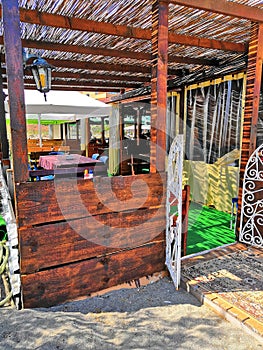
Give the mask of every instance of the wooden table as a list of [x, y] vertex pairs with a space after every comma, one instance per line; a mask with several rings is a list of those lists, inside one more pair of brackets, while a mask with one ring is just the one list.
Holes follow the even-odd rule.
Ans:
[[32, 180], [45, 176], [50, 175], [55, 175], [61, 177], [75, 176], [79, 176], [83, 177], [85, 169], [89, 170], [93, 170], [94, 175], [100, 175], [104, 176], [107, 175], [107, 168], [104, 163], [98, 160], [95, 160], [89, 157], [82, 156], [77, 154], [73, 154], [69, 155], [51, 155], [41, 156], [39, 159], [39, 163], [40, 169], [29, 171], [29, 175]]
[[39, 161], [39, 166], [45, 169], [49, 170], [53, 170], [58, 168], [77, 167], [84, 167], [93, 165], [94, 166], [98, 164], [102, 164], [102, 162], [98, 160], [93, 159], [89, 157], [82, 156], [78, 154], [71, 154], [69, 155], [52, 155], [40, 156]]

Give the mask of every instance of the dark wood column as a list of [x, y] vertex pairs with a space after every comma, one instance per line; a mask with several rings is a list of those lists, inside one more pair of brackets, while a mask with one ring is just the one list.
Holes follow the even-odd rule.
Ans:
[[12, 158], [14, 174], [14, 179], [15, 183], [27, 181], [28, 177], [28, 165], [27, 143], [26, 128], [25, 107], [24, 96], [23, 73], [23, 68], [22, 47], [20, 33], [20, 22], [19, 9], [17, 0], [3, 0], [2, 3], [5, 51], [6, 59], [6, 65], [8, 84], [9, 105], [10, 113], [11, 138], [12, 146]]
[[[245, 105], [241, 151], [240, 177], [238, 205], [239, 205], [239, 214], [242, 200], [242, 191], [245, 168], [249, 158], [256, 148], [258, 118], [262, 72], [263, 48], [263, 24], [259, 24], [253, 23], [252, 25], [248, 56], [247, 76], [246, 87]], [[240, 215], [239, 215], [237, 225], [238, 229], [240, 227], [239, 222]]]
[[[251, 123], [250, 137], [249, 156], [253, 153], [257, 147], [256, 146], [257, 135], [258, 117], [260, 98], [260, 93], [262, 81], [262, 75], [263, 53], [263, 24], [259, 24], [261, 25], [256, 25], [254, 44], [250, 45], [248, 68], [247, 85], [247, 93], [246, 98], [248, 98], [251, 91], [248, 91], [248, 84], [254, 80], [253, 99], [252, 110], [252, 114], [247, 111], [245, 106], [245, 117], [247, 118], [250, 113]], [[253, 60], [252, 56], [253, 56], [256, 55]], [[253, 62], [253, 68], [251, 63]], [[252, 57], [252, 62], [250, 61]]]
[[260, 94], [262, 70], [263, 48], [263, 24], [253, 24], [251, 32], [251, 38], [249, 46], [247, 76], [246, 89], [245, 104], [243, 128], [242, 144], [241, 149], [241, 168], [240, 166], [241, 182], [243, 178], [245, 167], [250, 156], [256, 148], [257, 127], [258, 121], [258, 117]]
[[105, 117], [101, 117], [101, 140], [103, 145], [105, 145]]
[[165, 170], [165, 161], [166, 139], [166, 120], [167, 98], [167, 79], [168, 57], [167, 51], [168, 49], [168, 3], [162, 1], [154, 0], [152, 10], [152, 66], [151, 89], [151, 166], [150, 171], [152, 172]]

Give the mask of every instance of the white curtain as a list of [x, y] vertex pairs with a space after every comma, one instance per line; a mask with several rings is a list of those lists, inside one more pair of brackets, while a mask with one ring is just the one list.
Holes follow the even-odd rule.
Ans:
[[168, 97], [167, 102], [167, 109], [166, 130], [166, 136], [167, 134], [166, 141], [166, 147], [167, 153], [169, 153], [170, 147], [176, 135], [177, 131], [178, 129], [179, 131], [179, 117], [176, 112], [177, 96], [173, 95]]
[[110, 113], [109, 124], [109, 174], [114, 175], [118, 174], [119, 168], [120, 156], [119, 152], [120, 144], [120, 121], [119, 104], [117, 103], [112, 105], [111, 114]]
[[243, 79], [226, 81], [219, 84], [189, 90], [187, 96], [186, 146], [186, 159], [193, 160], [203, 161], [209, 164], [213, 163], [219, 158], [235, 149], [240, 149], [240, 139], [241, 125], [242, 107]]

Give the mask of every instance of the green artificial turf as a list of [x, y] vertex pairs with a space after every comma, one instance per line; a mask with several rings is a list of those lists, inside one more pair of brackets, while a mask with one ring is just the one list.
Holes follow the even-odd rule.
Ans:
[[6, 223], [3, 217], [0, 215], [0, 226], [5, 226], [6, 224]]
[[187, 242], [187, 255], [211, 249], [225, 244], [232, 243], [236, 241], [234, 229], [230, 230], [230, 223], [231, 215], [228, 213], [222, 212], [212, 208], [195, 203], [191, 203], [189, 213], [188, 233]]

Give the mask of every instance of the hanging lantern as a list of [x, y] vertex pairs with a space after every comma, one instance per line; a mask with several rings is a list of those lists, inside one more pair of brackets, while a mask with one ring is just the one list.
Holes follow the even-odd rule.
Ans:
[[43, 93], [46, 101], [46, 94], [51, 88], [51, 72], [52, 66], [48, 64], [48, 62], [44, 59], [40, 57], [41, 58], [36, 58], [29, 67], [30, 67], [36, 84], [37, 90], [38, 90]]

